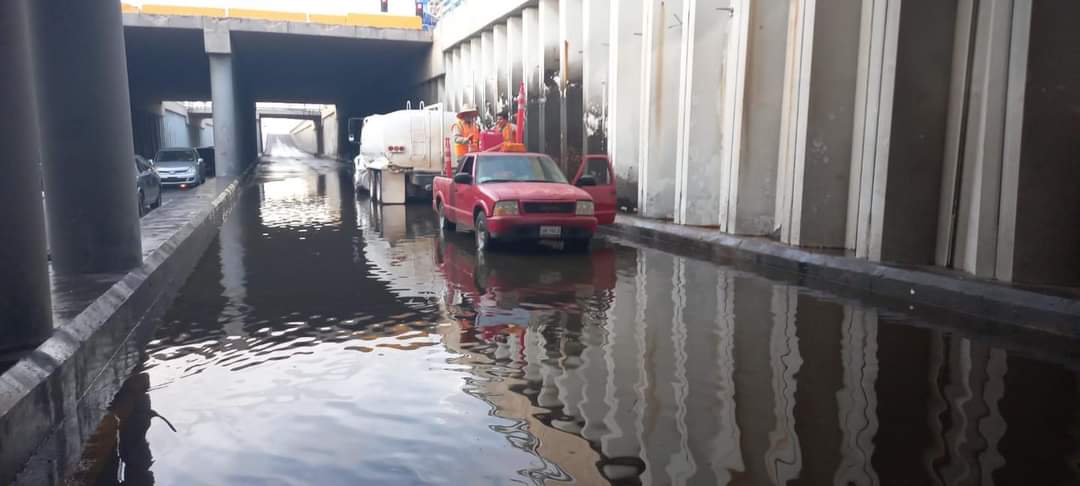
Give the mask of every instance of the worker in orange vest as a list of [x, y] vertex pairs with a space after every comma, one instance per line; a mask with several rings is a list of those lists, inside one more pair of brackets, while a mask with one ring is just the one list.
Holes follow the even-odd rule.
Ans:
[[497, 116], [496, 128], [501, 135], [503, 143], [516, 143], [516, 138], [515, 133], [516, 127], [509, 122], [509, 117], [507, 112], [500, 112]]
[[451, 127], [453, 146], [455, 159], [459, 159], [468, 153], [479, 151], [480, 128], [476, 120], [478, 113], [476, 108], [466, 104], [458, 114], [458, 119]]

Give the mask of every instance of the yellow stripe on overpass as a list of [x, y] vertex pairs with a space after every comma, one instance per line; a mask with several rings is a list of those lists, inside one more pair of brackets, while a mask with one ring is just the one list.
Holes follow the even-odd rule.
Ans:
[[199, 7], [179, 6], [156, 4], [145, 4], [140, 7], [121, 2], [122, 13], [141, 13], [153, 15], [192, 16], [280, 21], [379, 28], [422, 30], [423, 26], [421, 17], [383, 14], [350, 13], [345, 15], [312, 14], [254, 9]]

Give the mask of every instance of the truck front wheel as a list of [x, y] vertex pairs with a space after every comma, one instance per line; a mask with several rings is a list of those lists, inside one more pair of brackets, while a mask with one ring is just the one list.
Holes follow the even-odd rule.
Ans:
[[478, 252], [483, 252], [493, 248], [495, 246], [496, 242], [489, 233], [486, 225], [486, 217], [483, 212], [479, 212], [476, 216], [475, 223], [475, 230], [476, 248]]
[[437, 206], [437, 215], [440, 229], [445, 231], [452, 232], [456, 231], [456, 224], [447, 219], [444, 206], [440, 200]]

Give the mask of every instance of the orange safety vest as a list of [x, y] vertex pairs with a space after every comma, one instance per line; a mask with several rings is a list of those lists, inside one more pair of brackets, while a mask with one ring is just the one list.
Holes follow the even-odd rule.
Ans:
[[455, 139], [459, 134], [461, 138], [471, 139], [471, 143], [465, 144], [460, 144], [454, 141], [454, 150], [456, 158], [461, 158], [471, 151], [479, 151], [479, 145], [480, 130], [478, 124], [474, 123], [470, 125], [463, 122], [463, 120], [458, 120], [450, 129], [458, 128], [459, 133], [455, 135]]
[[512, 143], [516, 142], [514, 131], [514, 125], [507, 123], [502, 129], [502, 138], [504, 143]]

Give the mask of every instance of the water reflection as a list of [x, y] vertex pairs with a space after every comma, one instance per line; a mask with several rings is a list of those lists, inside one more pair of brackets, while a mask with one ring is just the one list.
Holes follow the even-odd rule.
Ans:
[[263, 175], [261, 191], [246, 194], [158, 332], [135, 394], [176, 425], [176, 430], [133, 413], [131, 448], [118, 445], [128, 484], [228, 484], [248, 482], [299, 484], [539, 484], [565, 482], [581, 484], [1063, 484], [1080, 479], [1080, 383], [1075, 369], [1021, 357], [982, 342], [910, 325], [906, 317], [821, 296], [787, 283], [654, 250], [601, 243], [587, 256], [540, 249], [478, 256], [468, 235], [438, 235], [430, 208], [376, 207], [353, 197], [349, 179], [322, 165], [276, 165]]

